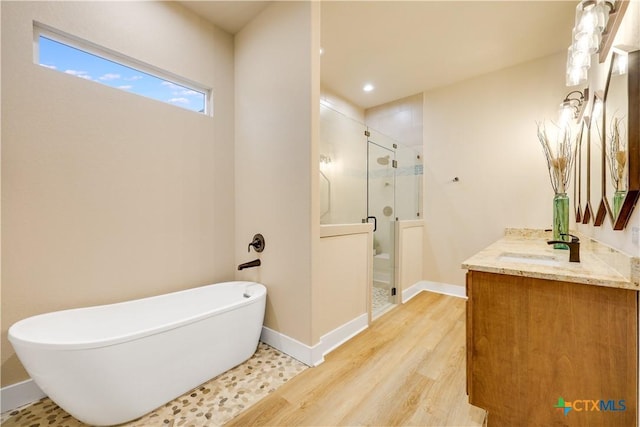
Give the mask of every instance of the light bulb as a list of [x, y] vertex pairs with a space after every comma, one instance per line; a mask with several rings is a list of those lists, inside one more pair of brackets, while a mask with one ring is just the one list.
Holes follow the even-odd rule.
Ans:
[[574, 49], [573, 45], [568, 48], [568, 58], [567, 65], [568, 69], [576, 67], [584, 67], [589, 68], [591, 65], [591, 55], [586, 52]]
[[585, 83], [588, 79], [587, 68], [583, 67], [573, 67], [567, 71], [566, 78], [566, 86], [574, 86]]
[[601, 33], [597, 32], [585, 33], [587, 32], [579, 33], [578, 34], [577, 29], [574, 29], [574, 42], [573, 46], [575, 52], [583, 52], [589, 54], [593, 54], [597, 52], [599, 48], [601, 40]]
[[598, 20], [598, 15], [596, 11], [597, 0], [582, 0], [576, 8], [575, 24], [574, 29], [574, 38], [585, 33], [592, 33], [596, 31]]
[[594, 7], [594, 13], [596, 17], [596, 29], [601, 33], [606, 29], [609, 17], [610, 10], [610, 6], [603, 0], [598, 0], [597, 4]]

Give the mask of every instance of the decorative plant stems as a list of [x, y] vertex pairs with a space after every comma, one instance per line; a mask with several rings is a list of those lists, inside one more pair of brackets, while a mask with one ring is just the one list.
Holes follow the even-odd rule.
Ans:
[[622, 120], [614, 116], [611, 122], [611, 128], [609, 136], [608, 134], [609, 143], [607, 155], [611, 177], [616, 191], [623, 191], [625, 190], [624, 186], [625, 182], [623, 178], [627, 161], [627, 152], [626, 139], [621, 133], [620, 129], [625, 129], [622, 125]]
[[543, 123], [537, 123], [537, 134], [543, 148], [548, 167], [551, 184], [553, 189], [556, 194], [566, 193], [570, 180], [570, 173], [573, 166], [575, 155], [575, 149], [571, 136], [571, 131], [568, 125], [558, 129], [555, 140], [551, 142], [547, 132], [546, 127]]

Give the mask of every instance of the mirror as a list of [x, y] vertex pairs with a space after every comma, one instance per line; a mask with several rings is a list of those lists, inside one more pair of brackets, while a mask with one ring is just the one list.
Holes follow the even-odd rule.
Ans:
[[623, 230], [628, 222], [640, 192], [640, 50], [633, 51], [622, 48], [614, 48], [609, 69], [605, 91], [604, 125], [606, 130], [603, 159], [606, 171], [603, 175], [603, 196], [605, 204], [613, 225], [613, 230]]
[[[588, 127], [583, 119], [580, 123], [580, 128], [576, 140], [576, 154], [574, 172], [574, 197], [575, 219], [576, 223], [582, 223], [583, 211], [581, 203], [582, 197], [581, 198], [582, 193], [583, 183], [587, 176], [583, 179], [583, 165], [584, 161], [582, 158], [582, 151], [584, 147], [586, 150]], [[586, 167], [585, 169], [585, 175], [586, 173]]]
[[607, 211], [603, 195], [604, 191], [603, 172], [604, 168], [603, 159], [604, 147], [603, 96], [601, 93], [596, 92], [593, 97], [592, 108], [590, 123], [590, 139], [591, 161], [589, 165], [591, 178], [591, 195], [593, 199], [592, 212], [594, 215], [594, 226], [601, 226], [607, 215]]
[[582, 121], [582, 132], [580, 146], [580, 152], [579, 156], [580, 160], [580, 189], [581, 195], [582, 217], [581, 224], [589, 224], [593, 215], [591, 200], [591, 175], [590, 171], [591, 159], [591, 122], [590, 120], [591, 112], [587, 111], [585, 116]]

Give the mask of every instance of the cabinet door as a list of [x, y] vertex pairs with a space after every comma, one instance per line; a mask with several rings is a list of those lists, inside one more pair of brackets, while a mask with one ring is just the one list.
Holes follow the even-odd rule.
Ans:
[[[468, 366], [470, 403], [489, 411], [489, 425], [592, 425], [605, 426], [636, 425], [637, 389], [637, 352], [638, 330], [636, 291], [479, 272], [472, 272], [468, 278], [469, 297]], [[574, 405], [567, 413], [559, 403], [559, 398]]]

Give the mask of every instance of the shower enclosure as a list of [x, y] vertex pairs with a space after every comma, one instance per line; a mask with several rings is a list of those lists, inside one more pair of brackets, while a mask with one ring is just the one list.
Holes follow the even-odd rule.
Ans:
[[398, 297], [395, 284], [396, 222], [402, 220], [421, 219], [422, 160], [420, 154], [414, 149], [402, 143], [336, 111], [321, 103], [320, 150], [320, 211], [322, 224], [342, 224], [362, 222], [374, 223], [373, 254], [373, 281], [371, 290], [372, 314], [374, 318], [383, 313], [397, 302]]

